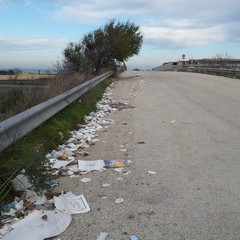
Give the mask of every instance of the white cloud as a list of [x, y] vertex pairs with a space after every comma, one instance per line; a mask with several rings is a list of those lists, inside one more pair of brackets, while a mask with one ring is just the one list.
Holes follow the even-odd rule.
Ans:
[[218, 1], [220, 0], [205, 0], [192, 2], [192, 0], [171, 0], [167, 1], [163, 0], [123, 0], [119, 1], [99, 0], [79, 0], [81, 1], [72, 0], [72, 1], [64, 3], [58, 8], [54, 17], [64, 20], [76, 22], [98, 21], [109, 17], [109, 16], [113, 17], [130, 16], [136, 16], [140, 17], [144, 15], [150, 16], [157, 15], [161, 17], [177, 16], [180, 18], [201, 18], [203, 22], [216, 21], [225, 20], [234, 16], [239, 16], [240, 4], [238, 0]]
[[53, 17], [59, 21], [63, 21], [82, 24], [93, 23], [100, 25], [110, 18], [116, 18], [121, 20], [128, 19], [135, 19], [140, 26], [145, 35], [146, 42], [149, 42], [160, 45], [166, 44], [170, 47], [177, 47], [196, 46], [206, 44], [211, 42], [228, 40], [239, 41], [240, 37], [240, 33], [238, 25], [240, 24], [240, 2], [236, 0], [221, 1], [217, 0], [205, 0], [192, 2], [192, 0], [131, 0], [114, 1], [104, 0], [73, 0], [70, 2], [62, 2], [62, 6], [58, 7]]
[[104, 4], [99, 5], [96, 3], [87, 2], [83, 1], [85, 2], [77, 2], [62, 6], [54, 15], [54, 18], [63, 21], [77, 23], [95, 23], [104, 19], [108, 19], [113, 17], [113, 11], [115, 16], [119, 14], [121, 14], [121, 10], [111, 9]]
[[40, 38], [36, 38], [18, 37], [14, 36], [2, 37], [0, 35], [0, 47], [1, 51], [7, 51], [11, 50], [15, 51], [22, 50], [32, 50], [51, 49], [62, 48], [66, 45], [68, 41], [64, 39], [58, 39]]
[[222, 26], [217, 26], [205, 28], [196, 29], [192, 28], [181, 28], [159, 27], [154, 27], [144, 26], [141, 28], [144, 34], [146, 42], [150, 42], [149, 43], [167, 47], [172, 48], [187, 47], [198, 46], [206, 44], [210, 42], [217, 42], [224, 41], [227, 37], [225, 32]]

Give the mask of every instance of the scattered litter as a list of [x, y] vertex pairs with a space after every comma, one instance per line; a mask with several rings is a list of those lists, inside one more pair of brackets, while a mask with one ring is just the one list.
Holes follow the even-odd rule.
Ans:
[[69, 170], [68, 172], [67, 170], [67, 175], [70, 176], [71, 176], [75, 173], [74, 172]]
[[102, 184], [102, 187], [107, 187], [111, 185], [107, 183], [106, 184]]
[[12, 180], [13, 186], [16, 191], [22, 191], [32, 187], [32, 185], [27, 177], [27, 176], [24, 175], [24, 174], [20, 174], [18, 175]]
[[79, 151], [76, 153], [82, 156], [88, 156], [89, 154], [89, 152], [85, 151]]
[[133, 235], [134, 236], [130, 236], [129, 240], [138, 240], [137, 236]]
[[70, 178], [78, 178], [80, 176], [78, 175], [71, 175]]
[[23, 208], [23, 200], [20, 201], [15, 203], [15, 208], [18, 210], [22, 210]]
[[169, 122], [173, 124], [174, 122], [175, 124], [175, 120], [173, 120]]
[[108, 196], [101, 196], [101, 199], [104, 200], [108, 199]]
[[[3, 235], [3, 240], [17, 239], [32, 240], [40, 240], [56, 236], [63, 232], [69, 225], [71, 221], [71, 214], [85, 213], [91, 210], [83, 194], [76, 197], [71, 191], [65, 194], [54, 193], [50, 196], [54, 198], [49, 200], [44, 196], [39, 196], [34, 191], [28, 190], [32, 188], [32, 184], [23, 171], [12, 181], [14, 188], [18, 191], [24, 191], [24, 197], [18, 198], [12, 203], [7, 205], [4, 213], [0, 216], [4, 216], [0, 222], [1, 227], [0, 232], [0, 239]], [[102, 99], [96, 104], [97, 111], [85, 116], [85, 125], [79, 125], [79, 130], [70, 131], [71, 137], [67, 140], [65, 144], [59, 145], [57, 149], [50, 152], [45, 156], [47, 164], [45, 166], [47, 174], [58, 175], [67, 175], [70, 177], [79, 177], [79, 175], [86, 174], [94, 170], [101, 171], [107, 168], [114, 168], [115, 171], [126, 174], [132, 171], [124, 172], [124, 167], [129, 166], [130, 160], [95, 160], [91, 161], [83, 160], [75, 160], [75, 155], [87, 156], [90, 154], [84, 150], [99, 141], [97, 131], [107, 131], [108, 125], [115, 124], [114, 120], [106, 117], [110, 113], [132, 107], [126, 102], [122, 102], [116, 103], [111, 96], [110, 88], [107, 88]], [[45, 182], [50, 188], [59, 185], [54, 181]], [[108, 234], [101, 232], [97, 240], [104, 240]], [[80, 181], [84, 183], [91, 181], [91, 178], [82, 178]], [[119, 198], [114, 202], [122, 203], [125, 199]], [[59, 136], [63, 141], [64, 134], [59, 131]], [[125, 146], [121, 146], [120, 151], [126, 152]], [[105, 183], [101, 187], [108, 187], [110, 184]], [[102, 196], [101, 199], [105, 200], [109, 196]], [[120, 177], [115, 180], [120, 181], [124, 179]], [[16, 217], [19, 212], [24, 215]], [[79, 164], [71, 165], [75, 161]], [[127, 125], [127, 122], [123, 122], [123, 125]], [[108, 141], [102, 141], [104, 144]]]
[[43, 195], [44, 196], [39, 196], [36, 192], [29, 190], [27, 190], [26, 193], [26, 200], [32, 203], [35, 203], [37, 205], [42, 205], [47, 202], [47, 200], [45, 196]]
[[106, 168], [121, 168], [129, 166], [130, 160], [124, 160], [118, 159], [120, 160], [88, 160], [90, 161], [84, 160], [78, 160], [78, 167], [80, 171], [101, 171], [105, 169]]
[[128, 166], [130, 162], [129, 160], [123, 160], [119, 159], [121, 160], [104, 160], [105, 168], [120, 168]]
[[104, 170], [104, 167], [105, 165], [103, 160], [89, 160], [91, 161], [78, 160], [78, 166], [80, 171], [100, 171]]
[[80, 175], [85, 175], [89, 173], [91, 171], [82, 171], [81, 170]]
[[124, 148], [124, 145], [120, 145], [119, 148], [120, 151], [125, 152], [128, 150]]
[[48, 216], [46, 214], [42, 216], [41, 219], [45, 220], [45, 222], [48, 218]]
[[85, 183], [92, 181], [91, 180], [90, 178], [85, 178], [87, 177], [83, 178], [79, 181]]
[[13, 230], [5, 235], [1, 240], [11, 240], [15, 239], [22, 240], [44, 240], [44, 239], [56, 236], [60, 234], [67, 229], [71, 221], [71, 215], [55, 210], [56, 211], [41, 211], [35, 210], [30, 214], [20, 221], [12, 225]]
[[75, 196], [72, 192], [69, 192], [65, 194], [62, 194], [59, 196], [58, 197], [54, 196], [53, 200], [55, 205], [57, 209], [65, 213], [72, 214], [86, 213], [86, 212], [90, 211], [90, 208], [84, 196], [84, 195]]
[[124, 148], [120, 149], [121, 152], [127, 152], [127, 149], [122, 149]]
[[118, 181], [122, 181], [124, 179], [121, 177], [119, 177], [114, 180]]
[[76, 164], [74, 165], [68, 166], [68, 170], [72, 171], [72, 172], [76, 173], [80, 171], [78, 165]]
[[10, 216], [14, 217], [17, 211], [15, 208], [15, 204], [14, 203], [14, 208], [12, 208], [7, 212], [6, 212], [2, 214], [6, 216]]
[[148, 171], [148, 174], [153, 175], [157, 173], [154, 171]]
[[70, 161], [66, 160], [59, 160], [52, 158], [53, 159], [49, 159], [49, 163], [50, 163], [52, 169], [59, 169], [66, 166], [70, 164], [73, 160]]
[[58, 186], [58, 183], [54, 181], [48, 181], [44, 183], [50, 188], [54, 188], [52, 187]]
[[126, 172], [124, 172], [124, 175], [127, 175], [131, 173], [131, 170], [130, 170]]
[[[113, 112], [118, 111], [118, 108], [114, 107], [116, 104], [112, 96], [111, 89], [112, 88], [108, 87], [103, 95], [102, 99], [96, 104], [97, 112], [92, 112], [87, 116], [85, 116], [85, 125], [79, 125], [79, 130], [75, 130], [70, 132], [72, 136], [67, 140], [66, 144], [59, 145], [58, 149], [51, 152], [46, 155], [46, 159], [47, 159], [49, 163], [46, 167], [50, 167], [50, 169], [63, 169], [73, 161], [76, 160], [74, 156], [77, 152], [78, 155], [87, 156], [90, 154], [84, 150], [84, 149], [89, 147], [99, 141], [96, 132], [104, 128], [106, 128], [110, 125], [114, 124], [114, 120], [106, 117], [109, 113]], [[61, 174], [66, 175], [73, 176], [73, 174], [65, 174], [62, 172], [52, 171], [52, 174], [56, 175]], [[60, 137], [63, 137], [63, 133], [59, 132]], [[71, 171], [75, 173], [77, 171], [69, 169]], [[95, 170], [100, 170], [101, 168], [93, 169]]]
[[106, 238], [108, 234], [105, 232], [101, 232], [98, 237], [97, 240], [105, 240], [105, 238]]
[[121, 173], [123, 172], [124, 168], [115, 168], [114, 171]]
[[0, 237], [5, 235], [11, 231], [13, 229], [12, 226], [6, 224], [6, 225], [3, 226], [0, 230]]
[[92, 142], [99, 142], [99, 139], [93, 139]]
[[115, 203], [118, 204], [122, 203], [124, 200], [123, 198], [119, 198], [117, 199], [116, 199]]

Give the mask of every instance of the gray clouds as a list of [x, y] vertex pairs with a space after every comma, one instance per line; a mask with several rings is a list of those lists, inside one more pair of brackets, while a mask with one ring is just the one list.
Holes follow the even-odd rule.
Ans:
[[171, 0], [167, 1], [159, 0], [133, 0], [130, 2], [127, 0], [118, 1], [100, 0], [90, 0], [86, 1], [72, 1], [64, 4], [57, 8], [54, 14], [55, 20], [60, 21], [73, 22], [81, 24], [94, 23], [102, 23], [110, 18], [125, 19], [135, 20], [140, 25], [145, 37], [146, 43], [161, 45], [163, 44], [169, 48], [193, 46], [203, 45], [211, 42], [240, 41], [240, 34], [239, 30], [240, 22], [240, 2], [236, 0], [221, 1], [217, 0], [204, 0], [200, 1], [184, 0]]

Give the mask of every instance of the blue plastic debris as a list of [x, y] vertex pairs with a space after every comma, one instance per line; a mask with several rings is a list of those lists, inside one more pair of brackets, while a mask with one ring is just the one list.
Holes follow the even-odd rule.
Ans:
[[15, 203], [14, 202], [4, 205], [0, 205], [0, 210], [6, 211], [6, 212], [10, 211], [11, 208], [15, 209]]
[[134, 236], [130, 236], [129, 240], [138, 240], [137, 236], [133, 235]]

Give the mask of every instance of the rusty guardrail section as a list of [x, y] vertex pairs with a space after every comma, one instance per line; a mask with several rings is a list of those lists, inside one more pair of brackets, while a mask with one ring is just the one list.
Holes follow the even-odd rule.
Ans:
[[37, 105], [10, 118], [0, 122], [0, 152], [7, 148], [19, 139], [26, 135], [41, 124], [61, 110], [76, 100], [82, 95], [102, 81], [106, 79], [111, 76], [114, 72], [107, 72], [83, 83], [78, 86]]

